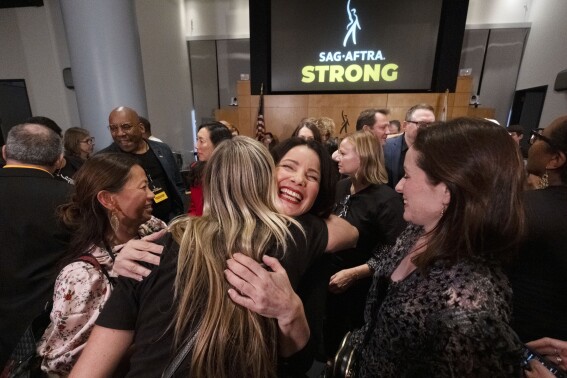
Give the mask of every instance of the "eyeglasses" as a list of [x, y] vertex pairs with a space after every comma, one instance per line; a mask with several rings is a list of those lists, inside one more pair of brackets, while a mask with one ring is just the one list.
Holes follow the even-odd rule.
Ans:
[[111, 133], [116, 133], [120, 130], [122, 130], [122, 132], [127, 133], [131, 131], [133, 128], [135, 126], [129, 123], [124, 123], [120, 125], [109, 125], [108, 127]]
[[86, 143], [90, 145], [96, 144], [95, 143], [95, 137], [90, 137], [80, 141], [80, 143]]
[[341, 218], [345, 218], [348, 212], [349, 208], [350, 201], [351, 195], [346, 195], [343, 200], [338, 203], [340, 204], [335, 205], [333, 212], [334, 213], [339, 217]]
[[541, 132], [545, 129], [541, 128], [536, 128], [538, 129], [533, 129], [531, 132], [530, 140], [529, 141], [530, 145], [533, 145], [537, 139], [541, 139], [549, 145], [555, 150], [563, 152], [567, 154], [567, 152], [549, 138], [541, 134]]
[[429, 126], [432, 122], [417, 121], [407, 120], [406, 121], [406, 122], [413, 123], [417, 125], [419, 129], [420, 128], [425, 128]]

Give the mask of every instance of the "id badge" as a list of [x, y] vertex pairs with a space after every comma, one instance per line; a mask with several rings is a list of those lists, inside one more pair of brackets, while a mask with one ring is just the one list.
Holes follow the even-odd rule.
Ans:
[[162, 190], [154, 194], [154, 201], [155, 203], [159, 203], [167, 199], [168, 199], [168, 197], [164, 190]]

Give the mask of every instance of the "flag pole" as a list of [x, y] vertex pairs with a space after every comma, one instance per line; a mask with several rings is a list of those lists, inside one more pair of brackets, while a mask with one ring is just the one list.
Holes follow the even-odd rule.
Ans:
[[257, 119], [255, 127], [256, 135], [256, 139], [260, 141], [264, 139], [265, 130], [264, 115], [263, 93], [263, 83], [261, 83], [261, 88], [259, 102], [259, 106]]

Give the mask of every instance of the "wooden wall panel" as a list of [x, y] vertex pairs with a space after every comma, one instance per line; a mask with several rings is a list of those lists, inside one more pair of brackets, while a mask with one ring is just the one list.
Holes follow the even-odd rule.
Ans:
[[472, 76], [459, 76], [457, 80], [457, 84], [456, 86], [455, 93], [468, 93], [470, 97], [472, 93], [472, 91], [473, 81]]
[[[327, 116], [333, 119], [336, 125], [335, 135], [345, 134], [344, 130], [340, 133], [343, 122], [343, 115], [348, 119], [349, 125], [347, 132], [355, 131], [356, 120], [361, 111], [368, 108], [388, 108], [390, 112], [390, 119], [397, 119], [403, 121], [408, 108], [419, 103], [428, 103], [434, 107], [436, 116], [440, 116], [445, 97], [444, 93], [395, 93], [391, 94], [340, 94], [282, 95], [264, 95], [264, 114], [266, 129], [281, 139], [290, 136], [300, 120], [308, 116], [315, 117]], [[239, 81], [237, 85], [238, 103], [238, 122], [237, 126], [244, 135], [253, 136], [257, 116], [259, 100], [259, 95], [251, 95], [249, 81]], [[457, 81], [456, 92], [447, 94], [447, 119], [470, 115], [468, 104], [472, 86], [472, 77], [459, 77]], [[482, 114], [480, 110], [475, 114]]]
[[448, 118], [466, 117], [467, 116], [468, 108], [469, 110], [468, 106], [464, 107], [460, 107], [462, 106], [458, 107], [453, 107], [449, 117]]
[[238, 98], [238, 106], [242, 108], [247, 108], [251, 107], [251, 97], [253, 96], [247, 95], [239, 95]]
[[277, 136], [281, 140], [290, 137], [300, 120], [308, 116], [308, 111], [307, 107], [299, 108], [270, 108], [266, 107], [265, 112], [265, 118], [266, 130]]
[[[271, 95], [269, 96], [264, 96], [264, 102], [265, 108], [308, 108], [308, 96], [302, 95]], [[252, 102], [252, 106], [258, 106], [258, 101]]]
[[439, 94], [437, 93], [418, 93], [414, 94], [406, 93], [404, 94], [388, 94], [388, 101], [386, 107], [390, 108], [395, 107], [405, 107], [407, 111], [407, 109], [414, 105], [421, 103], [426, 103], [430, 104], [434, 107], [437, 102]]
[[239, 111], [238, 107], [233, 106], [231, 107], [225, 107], [220, 109], [216, 109], [215, 112], [215, 119], [218, 120], [224, 120], [230, 123], [235, 126], [239, 124], [240, 123], [239, 116]]
[[251, 116], [251, 108], [239, 108], [239, 122], [237, 127], [239, 130], [241, 135], [245, 135], [251, 137], [255, 135], [254, 125], [255, 127], [256, 115], [253, 119]]
[[494, 119], [495, 117], [495, 109], [493, 108], [477, 107], [479, 108], [469, 107], [467, 112], [467, 116], [472, 117], [487, 118]]

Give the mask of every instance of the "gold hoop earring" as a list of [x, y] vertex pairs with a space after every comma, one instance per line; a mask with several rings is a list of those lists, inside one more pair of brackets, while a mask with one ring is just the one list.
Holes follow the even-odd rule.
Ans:
[[546, 172], [540, 177], [540, 183], [538, 187], [538, 189], [543, 189], [547, 188], [549, 184], [548, 179], [548, 173], [546, 168]]
[[110, 218], [110, 223], [112, 230], [113, 228], [114, 233], [116, 233], [119, 227], [119, 220], [116, 214], [116, 213], [113, 212]]

